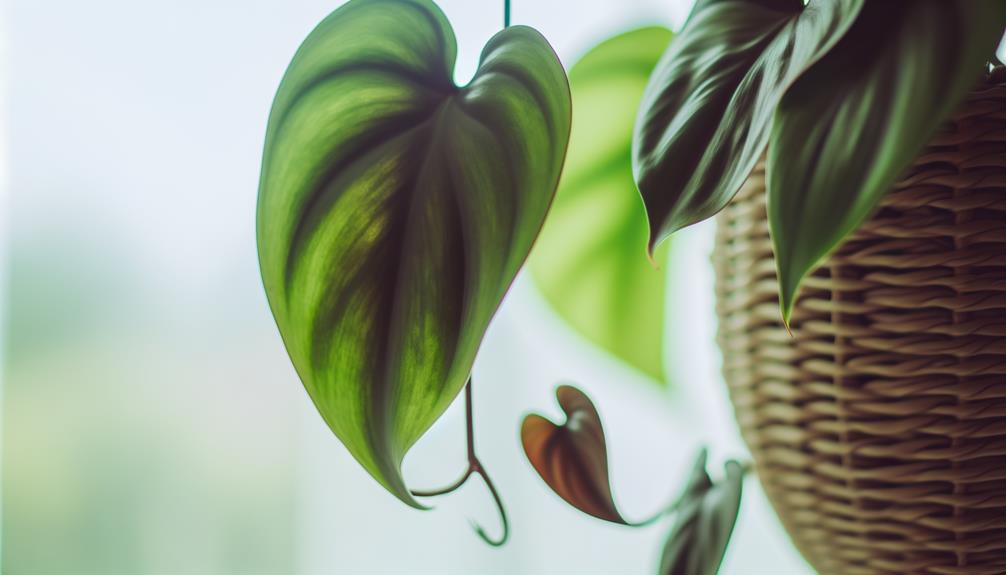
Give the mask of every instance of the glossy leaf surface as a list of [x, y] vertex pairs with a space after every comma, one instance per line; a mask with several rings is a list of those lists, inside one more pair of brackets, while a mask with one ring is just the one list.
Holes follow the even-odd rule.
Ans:
[[659, 573], [663, 575], [716, 575], [723, 561], [739, 511], [742, 493], [744, 471], [741, 465], [734, 461], [728, 461], [725, 466], [725, 477], [719, 482], [713, 483], [706, 470], [707, 451], [703, 450], [697, 460], [689, 483], [678, 506], [676, 519], [664, 548]]
[[322, 417], [359, 462], [391, 493], [417, 507], [399, 471], [406, 452], [445, 410], [464, 385], [489, 322], [539, 232], [558, 182], [570, 130], [570, 97], [565, 73], [549, 44], [535, 30], [518, 25], [497, 33], [485, 46], [477, 72], [470, 84], [459, 88], [452, 80], [457, 47], [452, 29], [440, 9], [429, 0], [354, 0], [336, 10], [311, 33], [295, 56], [279, 88], [270, 117], [259, 192], [257, 234], [262, 275], [269, 302], [292, 362]]
[[987, 57], [995, 50], [1006, 20], [1006, 3], [1001, 0], [887, 0], [867, 3], [857, 23], [834, 49], [794, 84], [782, 100], [772, 132], [766, 167], [770, 225], [779, 273], [781, 303], [787, 321], [801, 280], [825, 255], [872, 213], [878, 202], [982, 75]]
[[521, 435], [524, 451], [532, 465], [548, 486], [566, 502], [583, 512], [604, 520], [620, 524], [627, 524], [614, 503], [609, 482], [606, 442], [599, 414], [588, 396], [575, 387], [565, 385], [558, 388], [556, 394], [558, 402], [567, 419], [560, 426], [537, 414], [528, 415], [523, 421]]
[[842, 37], [856, 17], [864, 0], [813, 0], [806, 7], [801, 0], [705, 0], [697, 3], [682, 32], [677, 36], [659, 62], [645, 92], [636, 126], [633, 151], [633, 165], [636, 181], [647, 207], [651, 247], [678, 229], [710, 217], [730, 202], [765, 151], [774, 110], [787, 88]]
[[[568, 156], [554, 205], [528, 262], [535, 282], [548, 301], [566, 321], [587, 338], [657, 380], [663, 382], [665, 271], [648, 261], [646, 252], [647, 232], [646, 212], [633, 181], [631, 162], [631, 140], [636, 111], [650, 73], [672, 36], [666, 28], [650, 27], [624, 33], [600, 43], [574, 64], [569, 73], [574, 110], [574, 118]], [[662, 249], [654, 260], [664, 262], [666, 250]]]

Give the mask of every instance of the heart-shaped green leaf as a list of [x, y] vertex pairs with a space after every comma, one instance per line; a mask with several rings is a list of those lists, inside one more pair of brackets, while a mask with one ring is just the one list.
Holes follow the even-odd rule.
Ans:
[[801, 281], [825, 255], [872, 213], [876, 205], [982, 74], [986, 59], [993, 53], [1006, 21], [1006, 2], [999, 0], [887, 0], [867, 3], [853, 28], [838, 45], [792, 86], [780, 103], [771, 138], [766, 163], [769, 219], [780, 279], [780, 299], [787, 321]]
[[739, 511], [743, 486], [744, 468], [736, 461], [728, 461], [725, 466], [725, 477], [718, 484], [712, 481], [706, 471], [706, 451], [703, 450], [697, 460], [689, 483], [677, 508], [677, 516], [663, 551], [659, 574], [664, 575], [716, 575], [723, 561]]
[[682, 32], [676, 37], [656, 67], [643, 97], [633, 145], [633, 164], [636, 181], [645, 203], [650, 225], [650, 249], [674, 231], [714, 215], [731, 200], [764, 152], [775, 107], [791, 83], [840, 39], [856, 17], [864, 0], [814, 0], [807, 6], [800, 0], [705, 0], [697, 3]]
[[567, 77], [545, 38], [531, 28], [516, 25], [495, 35], [484, 48], [477, 74], [467, 86], [457, 87], [452, 80], [456, 49], [454, 34], [443, 13], [430, 0], [354, 0], [337, 9], [310, 34], [293, 59], [276, 96], [267, 133], [258, 204], [258, 240], [260, 264], [267, 296], [288, 352], [308, 392], [325, 421], [354, 456], [384, 487], [408, 504], [417, 506], [400, 474], [401, 462], [411, 446], [446, 409], [465, 384], [487, 325], [525, 258], [542, 224], [557, 185], [569, 136], [571, 108]]
[[[568, 72], [575, 112], [568, 156], [554, 205], [528, 262], [537, 286], [561, 316], [588, 339], [656, 379], [663, 382], [664, 302], [666, 295], [665, 273], [646, 260], [647, 224], [645, 210], [633, 181], [631, 162], [631, 141], [635, 114], [650, 73], [672, 36], [666, 28], [650, 27], [621, 34], [596, 46], [580, 59]], [[663, 261], [663, 252], [656, 259]]]
[[567, 420], [560, 426], [537, 414], [529, 414], [522, 423], [521, 435], [524, 451], [532, 465], [548, 486], [566, 502], [583, 512], [604, 520], [620, 524], [628, 524], [618, 511], [613, 499], [610, 487], [605, 436], [598, 412], [588, 396], [573, 386], [563, 385], [556, 392], [558, 402]]

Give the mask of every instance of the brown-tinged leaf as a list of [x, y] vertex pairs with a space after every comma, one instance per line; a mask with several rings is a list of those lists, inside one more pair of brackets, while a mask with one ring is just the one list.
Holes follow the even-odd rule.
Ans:
[[613, 500], [609, 480], [605, 438], [599, 415], [591, 400], [577, 388], [567, 385], [558, 387], [556, 394], [560, 407], [566, 415], [566, 421], [560, 426], [537, 414], [529, 414], [523, 421], [521, 433], [524, 450], [533, 467], [552, 490], [570, 504], [585, 513], [604, 520], [624, 525], [629, 524], [618, 511]]

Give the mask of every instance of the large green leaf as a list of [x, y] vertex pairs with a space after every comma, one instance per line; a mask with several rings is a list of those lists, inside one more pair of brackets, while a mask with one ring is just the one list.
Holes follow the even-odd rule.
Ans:
[[836, 48], [794, 84], [780, 103], [766, 160], [769, 216], [780, 280], [780, 298], [787, 321], [801, 280], [832, 248], [869, 216], [881, 198], [982, 74], [987, 57], [993, 53], [1006, 21], [1006, 3], [1001, 0], [889, 0], [867, 3], [855, 25]]
[[634, 175], [647, 208], [651, 248], [674, 231], [712, 216], [725, 206], [739, 189], [765, 150], [773, 114], [781, 97], [794, 80], [825, 53], [841, 38], [857, 15], [864, 0], [814, 0], [807, 6], [800, 0], [707, 0], [697, 3], [682, 32], [673, 41], [655, 69], [645, 93], [636, 126], [633, 150]]
[[625, 33], [603, 42], [583, 56], [570, 70], [569, 76], [575, 111], [569, 154], [553, 207], [528, 263], [535, 281], [550, 304], [579, 332], [633, 366], [662, 381], [662, 368], [665, 273], [649, 262], [646, 256], [647, 219], [631, 174], [631, 140], [635, 113], [650, 73], [672, 36], [669, 29], [650, 27]]
[[452, 82], [457, 43], [444, 14], [430, 0], [355, 0], [336, 10], [311, 33], [295, 56], [281, 84], [273, 106], [266, 139], [258, 206], [259, 259], [267, 295], [290, 357], [320, 414], [352, 454], [384, 487], [410, 505], [418, 506], [401, 477], [401, 462], [410, 447], [446, 409], [464, 385], [489, 322], [539, 232], [558, 182], [569, 136], [571, 107], [567, 79], [553, 50], [538, 32], [518, 25], [496, 34], [485, 47], [474, 79], [462, 88]]

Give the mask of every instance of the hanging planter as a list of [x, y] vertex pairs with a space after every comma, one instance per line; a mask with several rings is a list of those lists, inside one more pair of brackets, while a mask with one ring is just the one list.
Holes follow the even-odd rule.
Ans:
[[718, 341], [723, 352], [723, 368], [742, 433], [752, 451], [762, 483], [798, 548], [823, 574], [914, 573], [989, 575], [1006, 572], [1006, 347], [1006, 97], [1006, 83], [990, 83], [973, 92], [960, 113], [932, 141], [882, 203], [881, 208], [810, 276], [792, 314], [792, 337], [779, 317], [776, 275], [766, 213], [763, 168], [759, 166], [731, 204], [718, 215], [714, 257], [717, 280]]
[[1006, 19], [1003, 3], [927, 0], [876, 2], [832, 0], [712, 0], [699, 3], [651, 77], [636, 126], [633, 170], [649, 216], [651, 248], [678, 229], [719, 213], [715, 251], [720, 347], [736, 415], [768, 495], [801, 553], [824, 575], [891, 574], [989, 575], [1006, 573], [1006, 319], [1006, 89], [1002, 67], [991, 72], [987, 66]]

